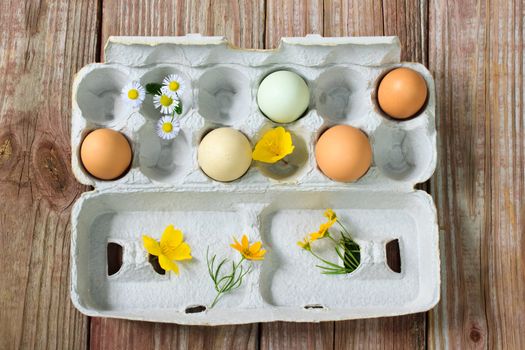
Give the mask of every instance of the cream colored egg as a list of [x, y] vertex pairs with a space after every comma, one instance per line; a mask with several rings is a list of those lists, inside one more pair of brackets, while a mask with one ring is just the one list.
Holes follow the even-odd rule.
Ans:
[[258, 88], [257, 97], [257, 102], [260, 109], [266, 116], [275, 122], [280, 123], [289, 123], [295, 121], [304, 113], [308, 106], [310, 97], [308, 86], [302, 77], [293, 72], [283, 70], [274, 72], [265, 77]]
[[198, 148], [198, 163], [202, 170], [210, 177], [218, 181], [227, 182], [235, 180], [243, 176], [251, 165], [252, 157], [252, 149], [247, 137], [236, 129], [224, 127], [216, 129], [208, 133], [202, 140]]

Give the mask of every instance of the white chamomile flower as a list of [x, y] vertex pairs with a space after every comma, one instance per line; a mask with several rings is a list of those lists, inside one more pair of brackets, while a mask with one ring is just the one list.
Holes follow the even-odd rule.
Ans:
[[170, 97], [175, 98], [180, 98], [184, 92], [185, 88], [185, 84], [183, 80], [179, 75], [175, 74], [171, 74], [167, 76], [166, 76], [163, 81], [163, 86], [167, 88], [167, 92]]
[[176, 137], [180, 130], [180, 124], [178, 120], [171, 116], [162, 116], [159, 120], [156, 126], [156, 129], [158, 136], [165, 140], [170, 140]]
[[146, 92], [144, 88], [138, 81], [133, 81], [125, 85], [122, 91], [122, 98], [129, 103], [132, 107], [137, 108], [143, 103], [145, 96]]
[[153, 100], [153, 101], [155, 108], [159, 109], [160, 107], [160, 112], [163, 114], [172, 114], [174, 110], [179, 104], [179, 100], [176, 98], [170, 97], [170, 95], [168, 95], [167, 88], [163, 86], [160, 92], [160, 95], [154, 95]]

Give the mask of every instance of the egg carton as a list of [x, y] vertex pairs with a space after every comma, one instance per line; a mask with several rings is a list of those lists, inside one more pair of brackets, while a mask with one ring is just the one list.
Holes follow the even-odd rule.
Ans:
[[[426, 181], [436, 167], [435, 92], [432, 74], [421, 64], [400, 62], [400, 47], [397, 37], [361, 37], [325, 38], [315, 35], [298, 38], [283, 38], [277, 50], [243, 50], [233, 47], [225, 38], [188, 35], [183, 37], [110, 37], [105, 48], [105, 63], [89, 64], [80, 70], [73, 83], [72, 140], [72, 167], [77, 180], [96, 189], [82, 195], [72, 210], [72, 264], [71, 295], [74, 305], [86, 315], [189, 324], [230, 324], [271, 321], [321, 321], [397, 315], [428, 310], [439, 301], [440, 270], [437, 220], [433, 201], [425, 192], [414, 190], [415, 184]], [[289, 170], [254, 162], [246, 174], [236, 181], [225, 183], [214, 181], [204, 174], [197, 164], [197, 147], [206, 132], [221, 126], [230, 126], [243, 132], [254, 146], [265, 131], [278, 125], [265, 117], [258, 108], [256, 98], [258, 85], [270, 72], [284, 69], [296, 72], [306, 80], [311, 96], [308, 110], [296, 122], [284, 125], [291, 133], [296, 147]], [[314, 149], [316, 140], [325, 129], [337, 124], [347, 124], [361, 129], [369, 136], [373, 151], [373, 165], [362, 178], [352, 184], [331, 181], [316, 166]], [[322, 275], [313, 259], [295, 244], [323, 221], [322, 211], [333, 207], [361, 248], [361, 265], [353, 273], [340, 276]], [[148, 97], [138, 112], [132, 110], [118, 98], [126, 82], [137, 80], [144, 84], [158, 82], [171, 72], [183, 76], [187, 85], [182, 98], [181, 133], [172, 141], [161, 140], [153, 130], [160, 115]], [[207, 308], [216, 295], [205, 262], [207, 246], [220, 256], [235, 256], [229, 245], [232, 236], [247, 233], [252, 240], [261, 240], [268, 250], [265, 260], [258, 263], [239, 289], [224, 296], [214, 308]], [[117, 130], [126, 135], [134, 151], [130, 171], [115, 181], [98, 180], [85, 171], [79, 159], [81, 142], [87, 133], [101, 127]], [[424, 108], [417, 117], [401, 122], [388, 117], [378, 108], [375, 93], [379, 80], [395, 67], [409, 67], [422, 75], [428, 85], [428, 98]], [[192, 249], [193, 261], [181, 265], [181, 276], [155, 273], [141, 244], [142, 233], [158, 238], [169, 223], [181, 229]], [[386, 244], [394, 239], [400, 244], [401, 273], [391, 271], [386, 261]], [[110, 242], [122, 248], [122, 265], [116, 274], [108, 275], [107, 249]]]

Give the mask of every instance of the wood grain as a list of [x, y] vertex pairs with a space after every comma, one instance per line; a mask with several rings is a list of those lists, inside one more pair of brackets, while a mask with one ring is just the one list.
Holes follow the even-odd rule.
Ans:
[[439, 163], [431, 188], [437, 205], [442, 236], [442, 301], [429, 317], [429, 348], [468, 348], [525, 349], [523, 326], [525, 319], [525, 265], [524, 204], [525, 170], [524, 99], [523, 77], [524, 63], [524, 1], [501, 0], [488, 2], [467, 2], [445, 1], [433, 3], [430, 7], [429, 65], [434, 74], [439, 102], [437, 113]]
[[142, 322], [98, 318], [92, 319], [91, 336], [91, 349], [98, 349], [189, 349], [256, 349], [258, 342], [258, 324], [238, 326], [217, 327], [195, 326], [180, 326], [169, 324]]
[[371, 36], [394, 35], [399, 37], [402, 48], [402, 60], [420, 62], [424, 64], [428, 64], [426, 56], [428, 49], [427, 43], [428, 21], [427, 1], [409, 0], [359, 1], [361, 0], [339, 1], [325, 0], [324, 7], [324, 30], [325, 36]]
[[130, 1], [122, 0], [104, 0], [103, 5], [102, 38], [100, 45], [104, 45], [109, 35], [140, 35], [163, 36], [184, 35], [190, 33], [199, 33], [203, 35], [224, 35], [236, 46], [247, 48], [262, 48], [264, 44], [264, 12], [263, 2], [253, 1], [225, 1], [195, 0], [181, 1], [173, 0], [161, 1], [139, 0]]
[[426, 336], [425, 331], [426, 326], [425, 321], [424, 314], [414, 314], [405, 316], [349, 321], [335, 322], [335, 332], [334, 349], [352, 349], [356, 348], [367, 349], [425, 349]]
[[271, 323], [265, 323], [261, 324], [260, 345], [261, 349], [334, 349], [334, 322], [308, 323], [273, 322]]
[[88, 319], [74, 309], [69, 299], [69, 265], [70, 229], [69, 208], [78, 195], [85, 189], [74, 180], [70, 167], [70, 96], [73, 75], [80, 67], [96, 58], [97, 49], [98, 7], [87, 1], [2, 1], [0, 5], [0, 24], [2, 31], [0, 42], [0, 69], [3, 80], [0, 90], [0, 254], [2, 261], [0, 268], [0, 349], [26, 349], [57, 348], [86, 349], [88, 334]]
[[[261, 2], [251, 1], [224, 1], [220, 2], [204, 1], [130, 1], [126, 0], [114, 1], [105, 0], [103, 4], [102, 25], [102, 46], [110, 35], [184, 35], [188, 33], [199, 33], [203, 35], [226, 35], [236, 46], [252, 48], [263, 48], [264, 9]], [[183, 348], [197, 349], [201, 348], [218, 349], [255, 349], [258, 344], [258, 324], [249, 325], [216, 327], [197, 327], [133, 322], [122, 320], [93, 318], [91, 322], [91, 349], [148, 349]]]
[[277, 47], [281, 37], [303, 36], [307, 34], [323, 34], [323, 0], [308, 0], [304, 1], [300, 0], [281, 1], [277, 0], [266, 0], [265, 48], [269, 49]]

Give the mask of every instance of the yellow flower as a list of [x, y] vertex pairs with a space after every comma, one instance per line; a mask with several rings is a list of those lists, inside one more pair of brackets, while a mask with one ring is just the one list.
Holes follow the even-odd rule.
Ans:
[[332, 221], [337, 219], [336, 213], [330, 208], [329, 208], [324, 212], [324, 216], [328, 218], [328, 220]]
[[321, 224], [319, 229], [318, 231], [311, 234], [310, 235], [310, 239], [312, 242], [318, 239], [321, 239], [326, 237], [329, 229], [336, 221], [334, 218], [333, 220], [329, 220], [328, 222]]
[[183, 235], [182, 231], [175, 229], [173, 225], [169, 225], [164, 231], [160, 240], [160, 244], [154, 239], [145, 235], [142, 236], [144, 247], [149, 254], [157, 256], [161, 267], [166, 271], [172, 270], [177, 274], [179, 274], [179, 270], [178, 266], [174, 261], [190, 260], [192, 259], [190, 246], [187, 243], [183, 242]]
[[266, 250], [262, 249], [262, 243], [259, 241], [254, 243], [250, 246], [248, 238], [246, 235], [242, 235], [241, 243], [238, 242], [236, 238], [233, 238], [235, 243], [230, 245], [233, 248], [241, 253], [243, 257], [249, 260], [263, 260]]
[[294, 148], [292, 141], [291, 134], [282, 127], [277, 127], [266, 132], [258, 142], [255, 147], [252, 156], [254, 160], [266, 163], [275, 163], [293, 152]]
[[311, 250], [311, 241], [308, 236], [307, 237], [303, 237], [305, 238], [301, 241], [298, 241], [297, 244], [299, 246], [303, 249], [308, 250], [308, 251]]

